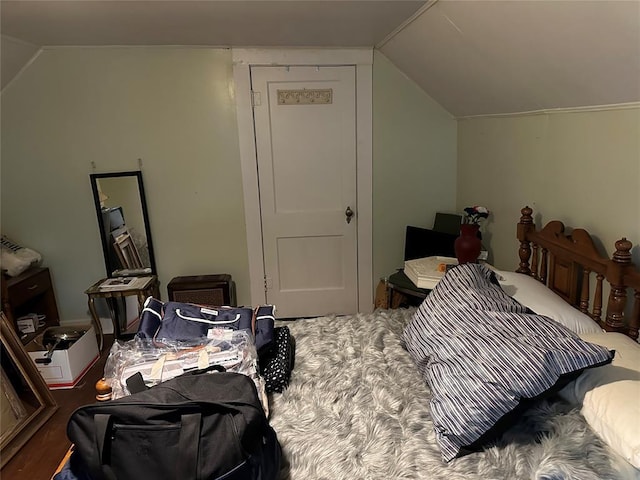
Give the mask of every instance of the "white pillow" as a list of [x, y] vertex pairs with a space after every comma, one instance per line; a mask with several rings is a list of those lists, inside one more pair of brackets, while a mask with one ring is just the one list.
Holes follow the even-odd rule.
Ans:
[[41, 255], [33, 250], [26, 248], [21, 248], [15, 251], [8, 249], [3, 244], [0, 248], [0, 264], [2, 265], [2, 269], [10, 276], [14, 277], [19, 275], [32, 266], [37, 265], [42, 259]]
[[579, 335], [584, 340], [616, 351], [612, 364], [586, 370], [575, 380], [558, 393], [572, 404], [582, 406], [581, 412], [594, 431], [615, 451], [635, 467], [640, 469], [640, 344], [621, 333], [591, 333]]
[[599, 333], [604, 330], [591, 318], [566, 302], [559, 296], [540, 282], [532, 277], [524, 274], [504, 271], [496, 271], [499, 282], [505, 292], [514, 298], [520, 303], [528, 307], [536, 313], [553, 319], [576, 333]]

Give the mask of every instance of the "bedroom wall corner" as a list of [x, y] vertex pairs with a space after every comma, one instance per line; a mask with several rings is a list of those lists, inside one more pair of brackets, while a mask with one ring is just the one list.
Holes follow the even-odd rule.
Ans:
[[455, 212], [456, 186], [456, 147], [457, 125], [453, 117], [399, 70], [377, 49], [374, 53], [373, 78], [373, 275], [375, 283], [380, 278], [390, 275], [403, 266], [405, 225], [431, 227], [436, 212]]
[[487, 233], [491, 262], [500, 269], [515, 270], [518, 264], [516, 230], [521, 208], [528, 205], [534, 209], [536, 225], [541, 226], [554, 219], [562, 220], [567, 226], [586, 228], [601, 244], [602, 253], [613, 254], [615, 241], [625, 236], [635, 245], [632, 251], [634, 263], [640, 264], [640, 114], [640, 106], [587, 111], [565, 111], [466, 119], [458, 120], [458, 154], [457, 203], [459, 210], [467, 205], [482, 204], [493, 212], [484, 229]]
[[249, 302], [247, 251], [231, 58], [229, 49], [173, 47], [47, 47], [2, 93], [2, 147], [1, 207], [3, 232], [43, 254], [45, 265], [50, 266], [62, 321], [88, 318], [85, 289], [105, 275], [103, 258], [88, 174], [138, 169], [141, 162], [161, 291], [166, 300], [166, 285], [173, 276], [215, 273], [231, 273], [238, 287], [238, 302]]
[[42, 50], [39, 46], [14, 38], [4, 35], [0, 35], [0, 85], [2, 90], [12, 81], [17, 78], [22, 71], [27, 68], [30, 63], [34, 61], [37, 56]]

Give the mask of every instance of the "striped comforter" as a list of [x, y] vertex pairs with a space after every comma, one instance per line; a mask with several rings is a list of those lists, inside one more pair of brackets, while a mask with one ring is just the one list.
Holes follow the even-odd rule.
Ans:
[[534, 314], [503, 291], [489, 268], [476, 264], [465, 264], [450, 270], [421, 305], [403, 333], [403, 342], [432, 391], [431, 410], [438, 442], [441, 448], [443, 460], [447, 461], [480, 447], [497, 434], [516, 415], [526, 408], [529, 399], [538, 399], [560, 388], [580, 374], [583, 369], [611, 362], [614, 353], [603, 347], [582, 341], [577, 335], [550, 318]]

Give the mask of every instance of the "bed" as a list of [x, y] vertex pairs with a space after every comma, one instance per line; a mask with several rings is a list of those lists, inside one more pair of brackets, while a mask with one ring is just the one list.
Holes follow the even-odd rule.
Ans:
[[[524, 207], [518, 224], [519, 262], [517, 272], [500, 271], [481, 265], [461, 266], [449, 271], [420, 307], [394, 310], [379, 309], [371, 313], [276, 322], [289, 328], [296, 342], [295, 364], [287, 390], [268, 396], [269, 419], [283, 448], [281, 480], [362, 479], [466, 479], [612, 480], [640, 479], [640, 347], [637, 342], [640, 319], [640, 275], [631, 261], [631, 241], [620, 239], [611, 258], [600, 255], [591, 236], [582, 228], [567, 232], [562, 222], [552, 221], [540, 230], [534, 226], [532, 209]], [[475, 404], [468, 404], [469, 388], [447, 390], [449, 383], [439, 384], [435, 378], [479, 377], [475, 387], [482, 403], [487, 395], [482, 389], [502, 384], [481, 375], [508, 372], [511, 365], [494, 366], [492, 356], [476, 347], [483, 342], [493, 345], [494, 337], [504, 337], [512, 343], [507, 347], [494, 347], [489, 353], [513, 348], [509, 363], [520, 364], [520, 349], [535, 344], [534, 356], [543, 363], [539, 376], [544, 385], [524, 399], [510, 387], [520, 379], [507, 376], [510, 396], [503, 411], [492, 411], [501, 401], [490, 399], [489, 407], [499, 421], [486, 421], [491, 416]], [[456, 423], [470, 412], [487, 424], [458, 448], [453, 447], [449, 427], [442, 424], [442, 409]], [[510, 323], [513, 315], [527, 323], [527, 335], [499, 330], [495, 335], [486, 325]], [[438, 369], [447, 364], [442, 355], [453, 357], [457, 370], [447, 377]], [[551, 353], [536, 343], [539, 337], [554, 344]], [[472, 313], [450, 300], [460, 297]], [[473, 430], [463, 422], [461, 436]], [[575, 350], [577, 357], [565, 358], [565, 352]], [[557, 337], [565, 343], [556, 348]], [[479, 374], [469, 366], [482, 367]], [[450, 410], [441, 406], [453, 401]]]
[[[371, 314], [323, 317], [286, 322], [297, 342], [296, 361], [288, 390], [270, 397], [270, 420], [283, 447], [282, 479], [625, 479], [640, 478], [640, 473], [628, 460], [638, 463], [640, 420], [638, 396], [640, 379], [637, 342], [640, 301], [640, 277], [631, 262], [631, 244], [626, 238], [617, 242], [612, 258], [601, 257], [589, 233], [577, 228], [569, 234], [561, 222], [553, 221], [540, 230], [535, 228], [531, 208], [524, 207], [517, 229], [520, 262], [517, 272], [495, 272], [502, 289], [537, 313], [557, 318], [588, 341], [617, 351], [612, 364], [589, 369], [562, 389], [531, 402], [500, 433], [476, 451], [445, 461], [436, 437], [431, 407], [432, 393], [403, 342], [404, 333], [419, 309], [378, 310]], [[616, 415], [626, 409], [627, 420], [623, 416], [616, 427]], [[603, 386], [599, 399], [589, 396]], [[618, 404], [607, 404], [609, 397], [618, 397]], [[616, 428], [626, 430], [616, 438]]]

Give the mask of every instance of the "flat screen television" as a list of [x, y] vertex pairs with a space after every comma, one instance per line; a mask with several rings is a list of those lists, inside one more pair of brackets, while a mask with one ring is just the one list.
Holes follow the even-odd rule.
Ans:
[[434, 256], [455, 257], [454, 247], [454, 243], [458, 235], [412, 226], [407, 226], [406, 230], [404, 256], [404, 260], [411, 260], [425, 257]]
[[110, 208], [106, 208], [102, 210], [103, 217], [103, 221], [105, 232], [109, 233], [125, 225], [125, 221], [122, 209], [122, 207], [112, 207]]

